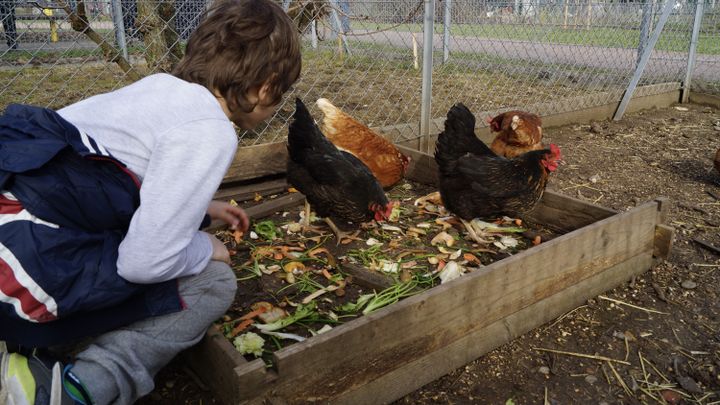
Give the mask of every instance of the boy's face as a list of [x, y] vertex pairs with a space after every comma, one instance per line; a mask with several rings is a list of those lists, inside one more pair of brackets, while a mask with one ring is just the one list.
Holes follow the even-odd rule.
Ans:
[[265, 105], [265, 103], [258, 103], [253, 110], [249, 113], [239, 110], [229, 114], [228, 118], [239, 127], [244, 130], [251, 130], [257, 127], [262, 122], [272, 117], [278, 107], [279, 104], [269, 105]]

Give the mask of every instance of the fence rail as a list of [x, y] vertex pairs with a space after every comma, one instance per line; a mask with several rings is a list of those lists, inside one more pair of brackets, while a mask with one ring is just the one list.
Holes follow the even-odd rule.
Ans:
[[[303, 75], [287, 99], [299, 96], [310, 102], [321, 97], [328, 98], [370, 126], [381, 128], [411, 123], [418, 131], [387, 133], [397, 141], [420, 137], [425, 129], [420, 121], [442, 118], [451, 105], [461, 100], [475, 111], [502, 111], [512, 107], [525, 108], [543, 115], [590, 107], [587, 103], [619, 102], [638, 68], [643, 50], [647, 48], [667, 2], [660, 0], [633, 2], [582, 0], [308, 0], [282, 0], [282, 4], [303, 34]], [[22, 1], [0, 0], [0, 17], [5, 41], [0, 41], [0, 110], [13, 101], [58, 108], [94, 94], [109, 91], [153, 72], [169, 68], [182, 53], [186, 41], [210, 3], [204, 0], [86, 0]], [[638, 85], [691, 81], [691, 90], [720, 95], [720, 7], [715, 0], [705, 0], [697, 31], [694, 66], [688, 62], [697, 2], [683, 0], [674, 1], [655, 46], [642, 69]], [[287, 122], [292, 113], [291, 103], [284, 102], [275, 116], [260, 129], [238, 134], [244, 145], [278, 141], [285, 136]], [[567, 102], [591, 95], [584, 104]], [[153, 42], [162, 36], [167, 43]]]

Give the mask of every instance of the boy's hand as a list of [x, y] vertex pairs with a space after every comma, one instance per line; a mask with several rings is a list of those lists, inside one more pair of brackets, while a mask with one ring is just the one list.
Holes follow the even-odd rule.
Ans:
[[211, 260], [221, 261], [229, 264], [231, 263], [229, 251], [228, 250], [224, 243], [214, 236], [215, 235], [208, 234], [212, 245], [212, 253]]
[[207, 212], [212, 219], [222, 220], [229, 225], [232, 230], [239, 230], [244, 233], [248, 230], [249, 224], [249, 220], [246, 213], [242, 208], [234, 206], [226, 202], [213, 200], [209, 204]]

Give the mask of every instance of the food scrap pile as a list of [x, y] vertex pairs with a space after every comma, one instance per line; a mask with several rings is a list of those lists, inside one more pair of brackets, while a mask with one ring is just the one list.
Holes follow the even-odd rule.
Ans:
[[[317, 221], [318, 232], [302, 231], [303, 207], [299, 206], [256, 222], [246, 236], [226, 230], [217, 233], [233, 254], [233, 267], [237, 274], [239, 286], [235, 303], [217, 326], [239, 351], [250, 359], [259, 356], [270, 362], [272, 352], [292, 343], [330, 330], [338, 325], [423, 291], [555, 237], [549, 230], [531, 226], [518, 219], [504, 217], [492, 222], [473, 220], [471, 224], [479, 241], [468, 236], [460, 221], [447, 212], [441, 204], [439, 195], [426, 185], [404, 181], [388, 192], [388, 197], [401, 203], [395, 207], [390, 221], [365, 227], [338, 242], [330, 230]], [[311, 214], [311, 224], [317, 219]]]

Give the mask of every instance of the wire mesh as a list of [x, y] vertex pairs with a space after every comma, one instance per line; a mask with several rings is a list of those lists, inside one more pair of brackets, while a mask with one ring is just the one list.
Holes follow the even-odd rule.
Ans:
[[709, 2], [705, 3], [698, 42], [698, 53], [691, 83], [691, 91], [697, 91], [711, 94], [720, 95], [720, 1], [712, 0]]
[[[461, 100], [474, 111], [488, 114], [518, 107], [544, 115], [581, 109], [620, 100], [663, 10], [664, 1], [624, 2], [604, 0], [437, 0], [435, 6], [431, 117], [439, 124], [450, 106]], [[153, 72], [170, 69], [182, 54], [186, 42], [211, 0], [56, 0], [52, 2], [0, 0], [0, 16], [5, 41], [0, 41], [0, 111], [11, 103], [25, 103], [58, 108], [86, 97], [115, 89]], [[423, 0], [278, 0], [295, 22], [303, 37], [303, 74], [272, 119], [255, 130], [238, 134], [244, 146], [282, 140], [293, 111], [291, 100], [297, 95], [309, 104], [323, 96], [369, 126], [380, 128], [397, 142], [418, 137], [421, 108], [423, 29]], [[696, 3], [684, 0], [676, 1], [639, 85], [684, 81]], [[720, 94], [720, 7], [715, 0], [706, 0], [697, 48], [698, 57], [692, 77], [692, 90]]]

